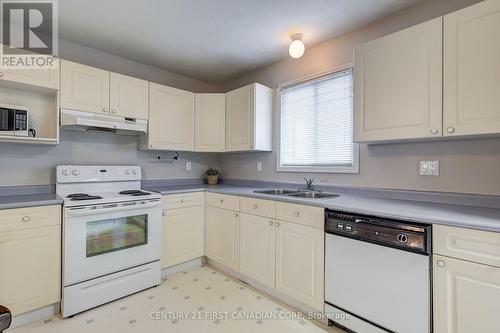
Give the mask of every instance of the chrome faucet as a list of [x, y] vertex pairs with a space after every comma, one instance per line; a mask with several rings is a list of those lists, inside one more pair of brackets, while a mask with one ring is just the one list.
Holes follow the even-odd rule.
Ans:
[[309, 191], [313, 191], [313, 185], [314, 179], [309, 179], [305, 177], [304, 178], [306, 182], [306, 190]]

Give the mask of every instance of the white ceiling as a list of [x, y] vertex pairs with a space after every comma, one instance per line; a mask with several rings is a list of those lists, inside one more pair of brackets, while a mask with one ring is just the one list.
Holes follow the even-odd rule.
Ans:
[[298, 32], [303, 33], [306, 47], [360, 27], [419, 1], [417, 0], [193, 0], [61, 0], [59, 4], [59, 17], [60, 37], [70, 41], [199, 79], [209, 82], [220, 83], [287, 56], [289, 35]]

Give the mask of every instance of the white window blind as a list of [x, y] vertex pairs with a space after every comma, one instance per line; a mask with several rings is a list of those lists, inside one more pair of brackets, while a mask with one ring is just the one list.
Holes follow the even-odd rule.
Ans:
[[312, 169], [321, 169], [334, 172], [336, 168], [341, 169], [345, 172], [354, 171], [357, 160], [355, 156], [355, 147], [353, 143], [353, 87], [352, 68], [341, 71], [299, 84], [284, 87], [281, 91], [281, 128], [279, 168], [286, 171], [287, 168], [302, 168], [308, 171], [318, 171]]

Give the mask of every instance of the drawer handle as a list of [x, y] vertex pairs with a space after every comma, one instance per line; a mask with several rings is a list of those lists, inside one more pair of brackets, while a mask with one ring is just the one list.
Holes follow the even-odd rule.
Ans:
[[269, 221], [269, 225], [272, 226], [273, 225], [273, 221]]
[[257, 209], [258, 207], [255, 203], [253, 206], [253, 209]]
[[295, 211], [294, 215], [296, 216], [294, 217], [299, 217], [300, 213], [297, 211]]
[[224, 200], [222, 199], [220, 199], [220, 203], [223, 204]]
[[275, 223], [276, 227], [279, 227], [280, 226], [279, 222], [277, 222]]
[[240, 214], [236, 213], [233, 215], [237, 218], [239, 215]]
[[24, 222], [28, 222], [32, 219], [28, 216], [24, 216], [23, 218], [22, 216], [22, 221]]
[[442, 260], [438, 260], [437, 262], [437, 266], [442, 268], [446, 266], [446, 263]]
[[167, 214], [168, 213], [164, 211], [163, 213], [162, 211], [162, 216], [166, 216]]
[[1, 71], [0, 73], [0, 77], [3, 77], [3, 73]]
[[181, 199], [181, 203], [184, 203], [185, 201], [185, 199]]

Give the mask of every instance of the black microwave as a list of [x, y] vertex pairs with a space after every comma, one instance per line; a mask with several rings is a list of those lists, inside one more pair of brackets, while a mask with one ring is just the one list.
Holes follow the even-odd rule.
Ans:
[[28, 136], [28, 108], [20, 106], [15, 106], [0, 104], [0, 135], [21, 136]]

